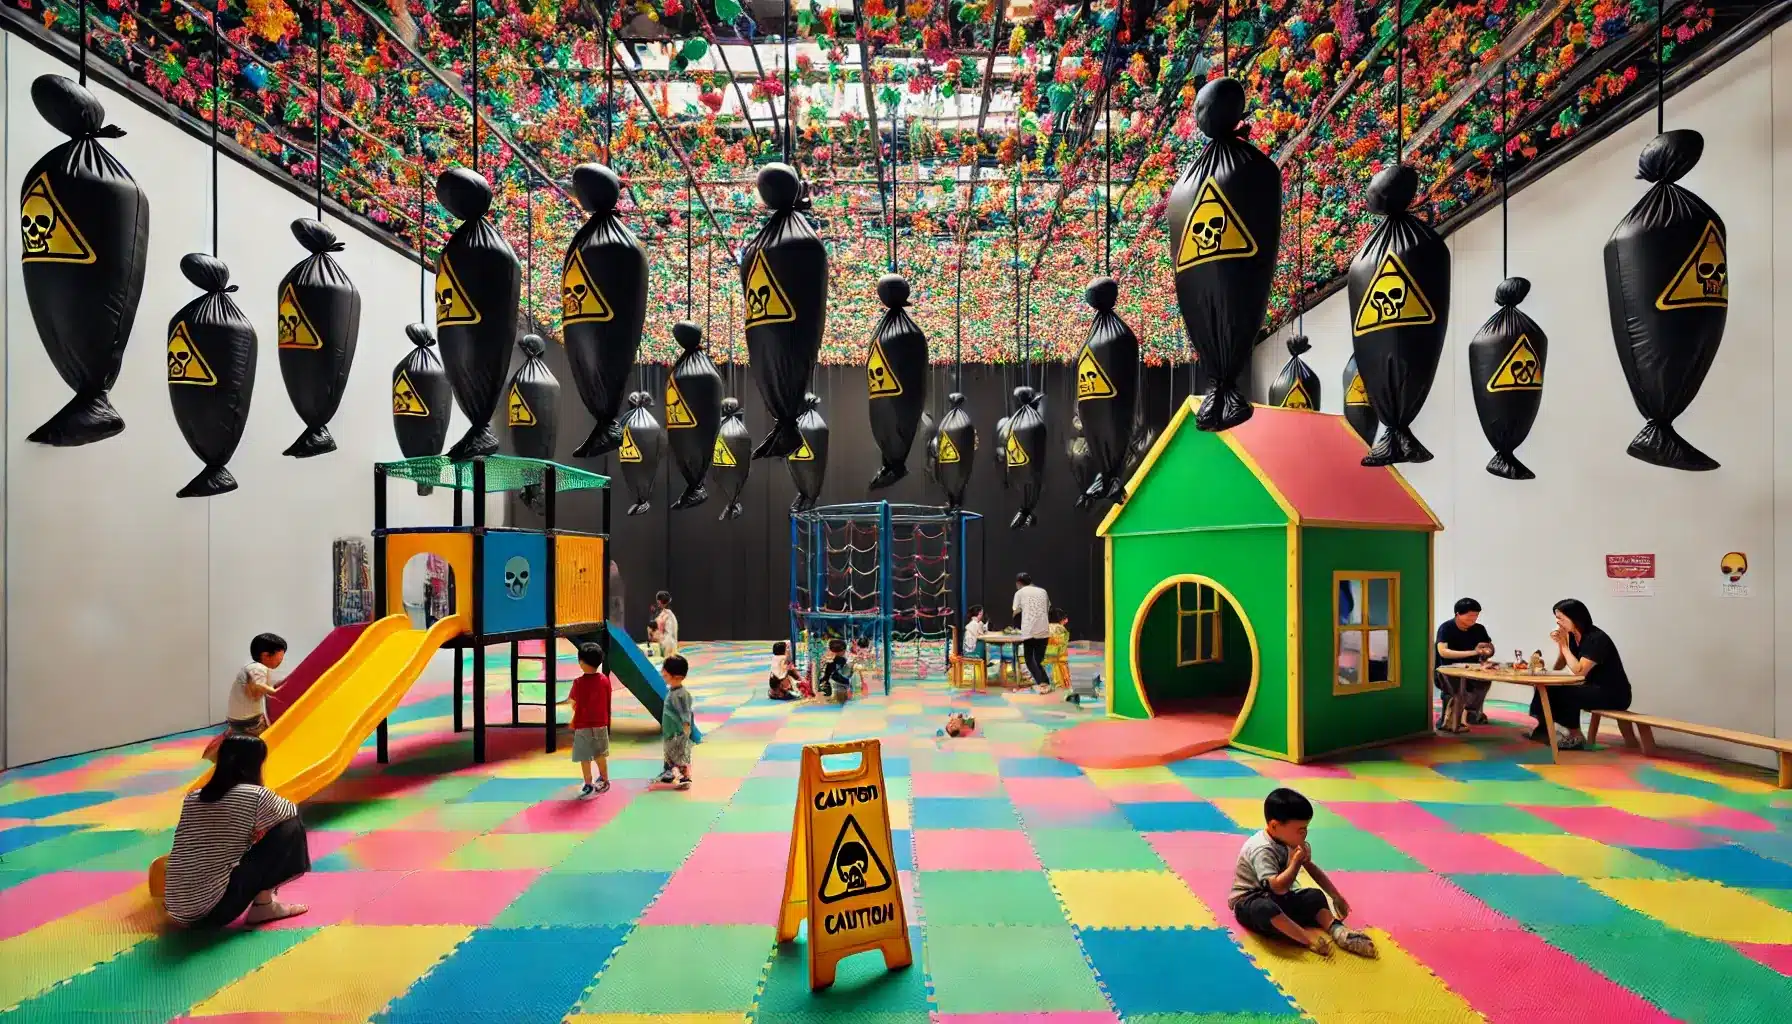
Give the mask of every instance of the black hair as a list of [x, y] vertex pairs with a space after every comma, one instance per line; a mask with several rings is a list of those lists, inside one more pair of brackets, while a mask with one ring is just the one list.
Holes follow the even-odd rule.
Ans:
[[870, 646], [870, 638], [865, 636], [861, 636], [856, 639], [855, 646], [862, 649], [868, 649]]
[[211, 775], [199, 792], [200, 802], [215, 803], [238, 784], [262, 784], [262, 768], [268, 753], [266, 742], [256, 736], [232, 732], [224, 736], [217, 751], [216, 764]]
[[1314, 809], [1309, 800], [1297, 791], [1287, 788], [1277, 788], [1268, 794], [1264, 802], [1264, 813], [1266, 822], [1289, 822], [1310, 821], [1314, 815]]
[[253, 638], [250, 645], [251, 658], [258, 662], [263, 658], [270, 655], [286, 651], [288, 647], [287, 641], [279, 635], [271, 633], [262, 633]]
[[597, 669], [602, 669], [604, 665], [604, 651], [600, 644], [593, 642], [587, 642], [580, 645], [578, 649], [578, 659], [581, 665]]
[[1594, 624], [1589, 610], [1583, 602], [1577, 599], [1570, 598], [1557, 601], [1552, 608], [1552, 612], [1559, 612], [1569, 619], [1577, 631], [1584, 635], [1589, 630], [1593, 628]]
[[828, 646], [829, 652], [837, 654], [844, 653], [846, 649], [846, 644], [844, 640], [840, 638], [834, 638], [829, 641]]
[[672, 602], [672, 597], [669, 591], [661, 590], [656, 593], [656, 601], [662, 605], [669, 606]]
[[778, 656], [786, 655], [788, 651], [788, 644], [784, 641], [777, 641], [772, 646], [772, 654]]
[[973, 604], [968, 609], [966, 615], [966, 621], [972, 620], [983, 613], [984, 607], [980, 604]]
[[1018, 585], [1027, 586], [1032, 584], [1032, 578], [1030, 574], [1025, 572], [1016, 574], [1015, 581]]
[[663, 660], [662, 667], [667, 675], [681, 678], [688, 675], [689, 666], [687, 661], [683, 656], [673, 655]]
[[1055, 623], [1065, 619], [1067, 616], [1063, 609], [1058, 606], [1051, 606], [1048, 613], [1048, 621]]
[[1472, 598], [1465, 597], [1456, 601], [1454, 607], [1454, 614], [1459, 616], [1473, 612], [1479, 612], [1483, 609], [1478, 601]]

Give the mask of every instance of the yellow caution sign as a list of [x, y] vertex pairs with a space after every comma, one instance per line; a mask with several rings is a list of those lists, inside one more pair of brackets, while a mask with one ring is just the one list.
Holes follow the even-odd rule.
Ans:
[[810, 446], [806, 438], [804, 438], [799, 449], [788, 457], [788, 461], [813, 461], [816, 457], [814, 451]]
[[430, 410], [410, 381], [406, 372], [401, 370], [394, 382], [392, 395], [393, 405], [393, 415], [398, 416], [408, 416], [429, 417]]
[[773, 275], [768, 261], [763, 251], [757, 251], [754, 256], [746, 281], [745, 293], [746, 309], [745, 327], [774, 323], [789, 322], [795, 319], [794, 308], [787, 295]]
[[1370, 402], [1360, 372], [1352, 377], [1347, 387], [1344, 403], [1348, 406], [1369, 406]]
[[1112, 399], [1117, 393], [1109, 377], [1090, 351], [1086, 349], [1078, 357], [1076, 369], [1077, 400]]
[[1389, 252], [1384, 258], [1357, 312], [1353, 331], [1358, 336], [1378, 330], [1401, 326], [1429, 324], [1436, 321], [1434, 309], [1397, 255]]
[[1210, 177], [1203, 184], [1196, 202], [1183, 229], [1177, 256], [1176, 270], [1181, 271], [1200, 264], [1230, 258], [1246, 258], [1258, 254], [1257, 244], [1215, 181]]
[[1663, 311], [1700, 306], [1727, 307], [1728, 289], [1727, 256], [1724, 238], [1714, 223], [1708, 221], [1698, 243], [1656, 302], [1656, 307]]
[[870, 398], [888, 398], [903, 395], [903, 387], [889, 367], [887, 359], [879, 343], [874, 339], [867, 363], [868, 392]]
[[724, 439], [718, 435], [715, 442], [712, 454], [712, 465], [720, 467], [737, 467], [738, 463]]
[[322, 339], [298, 303], [293, 285], [289, 284], [282, 289], [278, 310], [277, 348], [290, 349], [317, 350], [323, 347]]
[[219, 381], [194, 343], [186, 324], [182, 321], [176, 323], [167, 343], [168, 383], [214, 387]]
[[1528, 335], [1521, 334], [1512, 348], [1504, 358], [1498, 370], [1485, 386], [1490, 393], [1526, 390], [1541, 390], [1543, 382], [1543, 368]]
[[46, 172], [41, 174], [23, 193], [21, 208], [22, 262], [53, 262], [87, 264], [95, 263], [96, 255], [54, 195]]
[[948, 435], [942, 432], [938, 436], [938, 456], [937, 461], [942, 464], [951, 463], [957, 463], [961, 457], [959, 451]]
[[670, 429], [681, 429], [695, 427], [697, 422], [691, 410], [685, 401], [673, 378], [668, 376], [666, 382], [665, 394], [666, 414], [666, 426]]
[[1017, 468], [1027, 466], [1030, 461], [1028, 454], [1014, 433], [1009, 432], [1006, 448], [1006, 463], [1009, 468]]
[[1313, 410], [1315, 406], [1306, 390], [1302, 381], [1296, 378], [1293, 385], [1280, 403], [1281, 408], [1290, 409]]
[[511, 427], [532, 427], [538, 425], [538, 419], [515, 383], [510, 386], [507, 403], [507, 425]]
[[620, 462], [637, 463], [642, 461], [643, 457], [641, 449], [635, 441], [629, 428], [625, 427], [623, 433], [618, 455]]
[[593, 281], [583, 261], [581, 251], [573, 250], [563, 269], [562, 289], [563, 307], [563, 323], [604, 322], [611, 320], [614, 315], [612, 308]]
[[435, 283], [436, 325], [441, 326], [476, 324], [481, 321], [481, 315], [471, 303], [448, 259], [444, 256], [439, 263]]
[[[857, 953], [881, 950], [887, 970], [909, 967], [913, 958], [892, 843], [880, 741], [875, 739], [804, 747], [777, 938], [782, 943], [796, 939], [801, 923], [807, 920], [810, 988], [815, 991], [833, 985], [839, 960]], [[821, 759], [858, 756], [858, 766], [837, 771], [826, 770]]]

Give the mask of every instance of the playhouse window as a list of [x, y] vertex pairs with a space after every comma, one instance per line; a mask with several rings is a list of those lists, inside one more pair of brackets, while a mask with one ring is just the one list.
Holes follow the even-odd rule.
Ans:
[[1357, 693], [1396, 687], [1399, 683], [1398, 661], [1395, 639], [1398, 634], [1398, 578], [1396, 574], [1358, 573], [1335, 573], [1334, 578], [1335, 694]]
[[1217, 590], [1198, 583], [1179, 583], [1177, 587], [1178, 667], [1219, 662], [1223, 660], [1222, 639], [1221, 601]]

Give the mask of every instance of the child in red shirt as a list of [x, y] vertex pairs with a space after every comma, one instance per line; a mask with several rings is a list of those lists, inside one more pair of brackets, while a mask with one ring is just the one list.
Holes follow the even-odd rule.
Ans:
[[[580, 764], [584, 783], [578, 795], [581, 799], [610, 789], [607, 766], [611, 717], [613, 677], [603, 671], [603, 649], [597, 642], [580, 645], [578, 657], [582, 674], [573, 681], [569, 696], [562, 704], [571, 704], [574, 710], [571, 725], [573, 736], [572, 759]], [[597, 779], [593, 780], [592, 761], [597, 764]]]

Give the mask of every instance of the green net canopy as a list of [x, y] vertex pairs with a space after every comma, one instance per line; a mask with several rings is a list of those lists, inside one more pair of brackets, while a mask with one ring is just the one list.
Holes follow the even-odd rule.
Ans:
[[455, 462], [444, 456], [431, 456], [381, 463], [378, 467], [392, 477], [406, 479], [422, 485], [473, 491], [475, 462], [483, 462], [485, 469], [485, 488], [488, 493], [506, 492], [544, 485], [549, 467], [555, 470], [555, 490], [561, 492], [608, 487], [609, 478], [592, 472], [548, 461], [511, 456], [496, 455], [477, 460]]

